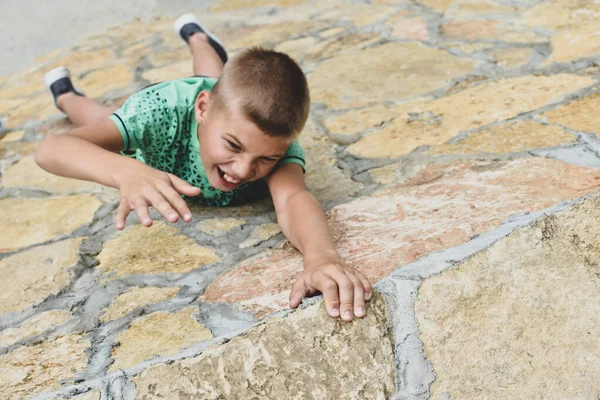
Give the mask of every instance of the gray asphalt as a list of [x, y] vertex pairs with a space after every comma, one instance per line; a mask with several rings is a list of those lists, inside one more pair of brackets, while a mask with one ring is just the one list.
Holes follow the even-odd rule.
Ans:
[[176, 16], [187, 11], [205, 7], [208, 2], [200, 0], [64, 0], [57, 1], [30, 0], [0, 0], [0, 30], [2, 37], [0, 44], [0, 75], [5, 75], [19, 70], [29, 65], [39, 56], [57, 49], [68, 47], [91, 35], [105, 31], [109, 27], [138, 17], [145, 19], [157, 14]]

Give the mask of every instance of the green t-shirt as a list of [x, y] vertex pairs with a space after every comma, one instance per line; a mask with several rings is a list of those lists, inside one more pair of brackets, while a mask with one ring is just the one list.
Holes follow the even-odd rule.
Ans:
[[[194, 105], [197, 95], [203, 90], [211, 90], [216, 82], [214, 78], [192, 77], [153, 85], [131, 96], [110, 118], [116, 125], [122, 136], [125, 150], [135, 150], [135, 158], [154, 168], [173, 174], [202, 190], [200, 196], [185, 199], [207, 205], [222, 206], [246, 202], [265, 196], [267, 192], [265, 181], [261, 180], [245, 184], [229, 192], [220, 191], [210, 185], [201, 159], [197, 131], [198, 125], [194, 113]], [[305, 169], [304, 149], [295, 140], [288, 148], [284, 156], [277, 164], [296, 163]]]

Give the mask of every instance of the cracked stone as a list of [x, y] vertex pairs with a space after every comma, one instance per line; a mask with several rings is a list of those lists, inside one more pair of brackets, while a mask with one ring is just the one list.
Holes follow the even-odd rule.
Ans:
[[209, 348], [197, 357], [175, 362], [169, 365], [154, 365], [132, 379], [137, 389], [137, 399], [156, 397], [169, 397], [173, 392], [184, 398], [197, 398], [220, 397], [232, 399], [263, 398], [267, 399], [300, 398], [338, 399], [345, 398], [378, 399], [391, 398], [395, 390], [393, 345], [389, 335], [385, 300], [377, 294], [369, 303], [369, 311], [365, 318], [348, 323], [330, 318], [326, 313], [322, 302], [282, 318], [275, 318], [222, 345]]
[[117, 296], [109, 307], [101, 314], [99, 318], [102, 323], [106, 323], [113, 320], [121, 317], [138, 308], [153, 304], [175, 297], [180, 288], [178, 287], [167, 287], [163, 288], [153, 287], [145, 287], [141, 288], [135, 287]]
[[91, 98], [98, 98], [112, 90], [121, 89], [129, 85], [133, 80], [133, 76], [128, 65], [119, 63], [113, 66], [92, 72], [81, 79], [79, 84], [82, 90], [84, 90], [87, 96]]
[[231, 230], [246, 224], [246, 222], [244, 219], [232, 218], [214, 218], [212, 219], [206, 219], [197, 224], [196, 228], [205, 233], [212, 236], [221, 236], [225, 234]]
[[490, 54], [495, 62], [500, 66], [508, 69], [517, 67], [528, 63], [533, 53], [530, 48], [512, 48], [510, 49], [501, 49], [493, 51]]
[[61, 113], [54, 105], [49, 97], [50, 96], [37, 96], [24, 102], [20, 105], [7, 112], [8, 117], [8, 121], [5, 127], [10, 130], [20, 127], [28, 121], [41, 121], [53, 115]]
[[432, 155], [455, 154], [501, 153], [521, 152], [538, 148], [547, 148], [576, 143], [576, 137], [556, 125], [543, 125], [527, 120], [502, 125], [489, 127], [471, 134], [466, 138], [457, 142], [432, 147], [427, 153]]
[[89, 70], [96, 69], [100, 66], [106, 65], [115, 60], [115, 56], [113, 52], [110, 48], [101, 48], [96, 50], [86, 51], [81, 51], [71, 50], [63, 57], [52, 63], [52, 66], [44, 67], [45, 72], [59, 66], [64, 66], [69, 68], [74, 77]]
[[143, 73], [143, 78], [152, 83], [157, 82], [173, 79], [178, 79], [182, 77], [189, 76], [193, 75], [192, 63], [190, 59], [187, 60], [168, 65], [158, 68], [151, 69]]
[[[378, 123], [383, 123], [393, 113], [398, 116], [378, 132], [369, 135], [348, 147], [348, 152], [355, 156], [377, 158], [395, 158], [408, 153], [421, 146], [442, 144], [459, 133], [496, 122], [512, 118], [522, 113], [538, 109], [548, 104], [559, 101], [570, 92], [589, 86], [593, 82], [590, 78], [566, 74], [558, 74], [550, 77], [542, 76], [526, 76], [485, 83], [433, 101], [418, 100], [398, 106], [389, 112], [382, 113], [383, 120]], [[336, 123], [350, 127], [355, 120], [354, 130], [358, 132], [370, 128], [378, 122], [370, 117], [359, 121], [351, 113], [345, 114], [351, 120], [346, 124], [343, 115], [337, 118]], [[368, 115], [369, 109], [364, 109], [362, 115]]]
[[[329, 108], [343, 108], [356, 107], [376, 101], [395, 100], [424, 94], [444, 86], [456, 77], [471, 72], [475, 62], [451, 56], [445, 51], [425, 47], [417, 43], [389, 43], [376, 47], [344, 54], [325, 61], [318, 65], [308, 77], [313, 101], [325, 103]], [[383, 75], [387, 79], [380, 79]], [[351, 78], [357, 76], [361, 79]]]
[[590, 23], [596, 23], [600, 17], [600, 4], [593, 2], [583, 2], [580, 0], [562, 0], [558, 2], [546, 2], [540, 3], [529, 9], [522, 15], [527, 24], [531, 26], [548, 28], [559, 31], [563, 30], [567, 30], [580, 25], [587, 25]]
[[516, 11], [516, 8], [506, 7], [490, 1], [474, 1], [476, 2], [462, 1], [457, 2], [455, 1], [448, 4], [449, 8], [447, 8], [444, 18], [461, 19], [488, 16], [503, 13], [512, 13]]
[[118, 234], [106, 243], [97, 258], [100, 263], [97, 268], [105, 274], [110, 274], [111, 279], [128, 275], [145, 274], [184, 273], [211, 263], [220, 261], [213, 249], [197, 245], [192, 239], [179, 234], [179, 230], [166, 224], [162, 221], [155, 221], [153, 225], [148, 228], [142, 225], [135, 225], [128, 228], [122, 233]]
[[242, 249], [255, 246], [281, 233], [281, 229], [277, 223], [270, 223], [268, 224], [261, 225], [254, 229], [249, 238], [238, 246]]
[[530, 28], [523, 26], [508, 26], [501, 21], [489, 19], [483, 19], [481, 20], [468, 20], [450, 21], [442, 24], [440, 28], [443, 35], [452, 40], [461, 40], [474, 41], [478, 40], [499, 41], [513, 43], [541, 43], [549, 41], [546, 37], [537, 34]]
[[[484, 163], [432, 164], [406, 182], [383, 189], [371, 196], [360, 198], [333, 208], [327, 215], [337, 249], [343, 261], [363, 272], [374, 283], [401, 266], [433, 252], [462, 244], [477, 235], [495, 228], [511, 215], [544, 209], [562, 201], [580, 197], [600, 187], [600, 170], [569, 165], [564, 162], [542, 158], [527, 158], [510, 162]], [[253, 313], [259, 318], [273, 311], [287, 308], [290, 287], [303, 268], [302, 255], [289, 245], [279, 249], [272, 250], [246, 260], [216, 278], [207, 288], [202, 297], [202, 301], [237, 303], [242, 309]]]
[[597, 315], [600, 302], [600, 270], [596, 261], [600, 256], [599, 244], [600, 232], [597, 222], [600, 217], [600, 199], [596, 196], [570, 209], [544, 218], [531, 226], [519, 229], [504, 239], [453, 268], [425, 280], [419, 290], [415, 308], [427, 359], [432, 363], [436, 378], [431, 388], [431, 398], [439, 398], [444, 394], [453, 398], [486, 398], [503, 399], [526, 398], [594, 398], [600, 391], [600, 351], [598, 345], [600, 320], [589, 316]]
[[0, 142], [5, 143], [13, 142], [17, 142], [21, 140], [26, 132], [23, 130], [17, 130], [19, 131], [15, 131], [7, 133], [1, 137]]
[[574, 130], [579, 131], [598, 133], [600, 131], [598, 127], [598, 121], [595, 113], [600, 105], [600, 93], [595, 93], [582, 99], [557, 108], [542, 115], [542, 117], [546, 117], [551, 122], [562, 124]]
[[34, 397], [40, 393], [60, 389], [60, 380], [70, 383], [75, 373], [84, 369], [88, 360], [85, 351], [91, 344], [79, 334], [70, 334], [51, 339], [36, 345], [21, 347], [9, 353], [0, 356], [0, 392], [5, 400], [17, 400]]
[[219, 0], [211, 9], [212, 12], [232, 11], [237, 10], [251, 8], [264, 7], [268, 6], [285, 7], [289, 7], [298, 5], [303, 4], [308, 2], [308, 0], [255, 0], [250, 3], [245, 0]]
[[305, 37], [285, 42], [284, 42], [275, 47], [275, 50], [281, 52], [288, 54], [292, 58], [297, 61], [301, 61], [309, 50], [313, 48], [318, 42], [314, 37]]
[[96, 197], [89, 195], [75, 195], [63, 197], [56, 197], [45, 199], [33, 199], [11, 198], [0, 200], [0, 225], [6, 231], [12, 234], [0, 236], [0, 252], [12, 251], [35, 244], [45, 242], [62, 235], [69, 234], [74, 230], [92, 221], [95, 213], [102, 204]]
[[327, 58], [350, 52], [350, 51], [363, 48], [375, 42], [381, 38], [380, 34], [372, 32], [368, 32], [366, 33], [362, 33], [338, 37], [314, 45], [309, 48], [306, 53], [305, 58], [309, 60], [318, 60]]
[[57, 397], [52, 400], [101, 400], [101, 395], [99, 390], [95, 389], [86, 393], [72, 397], [66, 398], [68, 397]]
[[341, 4], [318, 15], [317, 19], [322, 19], [346, 22], [349, 22], [358, 28], [362, 28], [372, 24], [386, 19], [398, 9], [398, 8], [384, 5], [370, 4]]
[[228, 46], [233, 49], [250, 47], [267, 43], [275, 43], [292, 39], [298, 36], [304, 36], [318, 29], [321, 25], [315, 21], [301, 20], [303, 21], [287, 21], [283, 23], [279, 23], [259, 26], [255, 29], [250, 31], [244, 36], [239, 37], [229, 41]]
[[40, 334], [49, 329], [64, 323], [70, 318], [70, 312], [63, 310], [52, 310], [50, 311], [43, 312], [27, 320], [17, 327], [8, 328], [0, 332], [0, 347], [7, 347], [26, 339]]
[[78, 253], [82, 238], [75, 238], [54, 243], [49, 245], [41, 246], [4, 258], [0, 260], [0, 270], [12, 279], [0, 281], [0, 314], [8, 312], [15, 312], [40, 303], [49, 296], [57, 294], [69, 285], [70, 281], [69, 269], [75, 265], [79, 259]]
[[115, 362], [109, 369], [109, 373], [119, 369], [126, 369], [154, 356], [162, 356], [173, 355], [194, 344], [212, 339], [212, 333], [202, 325], [191, 314], [197, 311], [197, 307], [190, 307], [173, 313], [165, 312], [155, 312], [133, 321], [127, 330], [119, 334], [116, 341], [121, 344], [111, 351]]

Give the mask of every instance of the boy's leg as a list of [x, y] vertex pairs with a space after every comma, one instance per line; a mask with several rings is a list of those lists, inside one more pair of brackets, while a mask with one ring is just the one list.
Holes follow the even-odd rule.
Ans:
[[209, 43], [209, 39], [206, 34], [198, 32], [189, 37], [188, 44], [192, 54], [193, 60], [193, 71], [194, 75], [206, 76], [213, 78], [217, 78], [221, 75], [224, 65], [221, 59], [217, 53]]
[[59, 108], [65, 112], [73, 124], [77, 126], [83, 126], [107, 118], [119, 107], [113, 106], [107, 106], [99, 102], [84, 96], [80, 96], [72, 93], [66, 93], [57, 98], [57, 104]]

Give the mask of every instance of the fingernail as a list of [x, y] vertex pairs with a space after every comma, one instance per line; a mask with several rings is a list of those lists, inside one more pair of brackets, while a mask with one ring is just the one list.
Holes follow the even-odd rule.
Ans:
[[370, 300], [370, 299], [372, 295], [370, 292], [365, 292], [365, 300], [368, 300], [366, 301]]
[[364, 317], [365, 312], [364, 308], [362, 306], [358, 306], [360, 307], [357, 307], [356, 312], [356, 316], [362, 317], [363, 315]]
[[336, 317], [340, 316], [339, 315], [339, 310], [337, 308], [333, 308], [331, 311], [331, 316]]
[[350, 311], [346, 311], [343, 316], [344, 319], [347, 320], [351, 320], [352, 318], [352, 313]]
[[174, 214], [170, 214], [169, 217], [169, 219], [174, 220], [176, 221], [178, 217], [177, 216], [177, 215], [173, 213]]
[[187, 223], [188, 222], [190, 221], [192, 217], [191, 214], [187, 213], [185, 214], [184, 215], [184, 219]]

